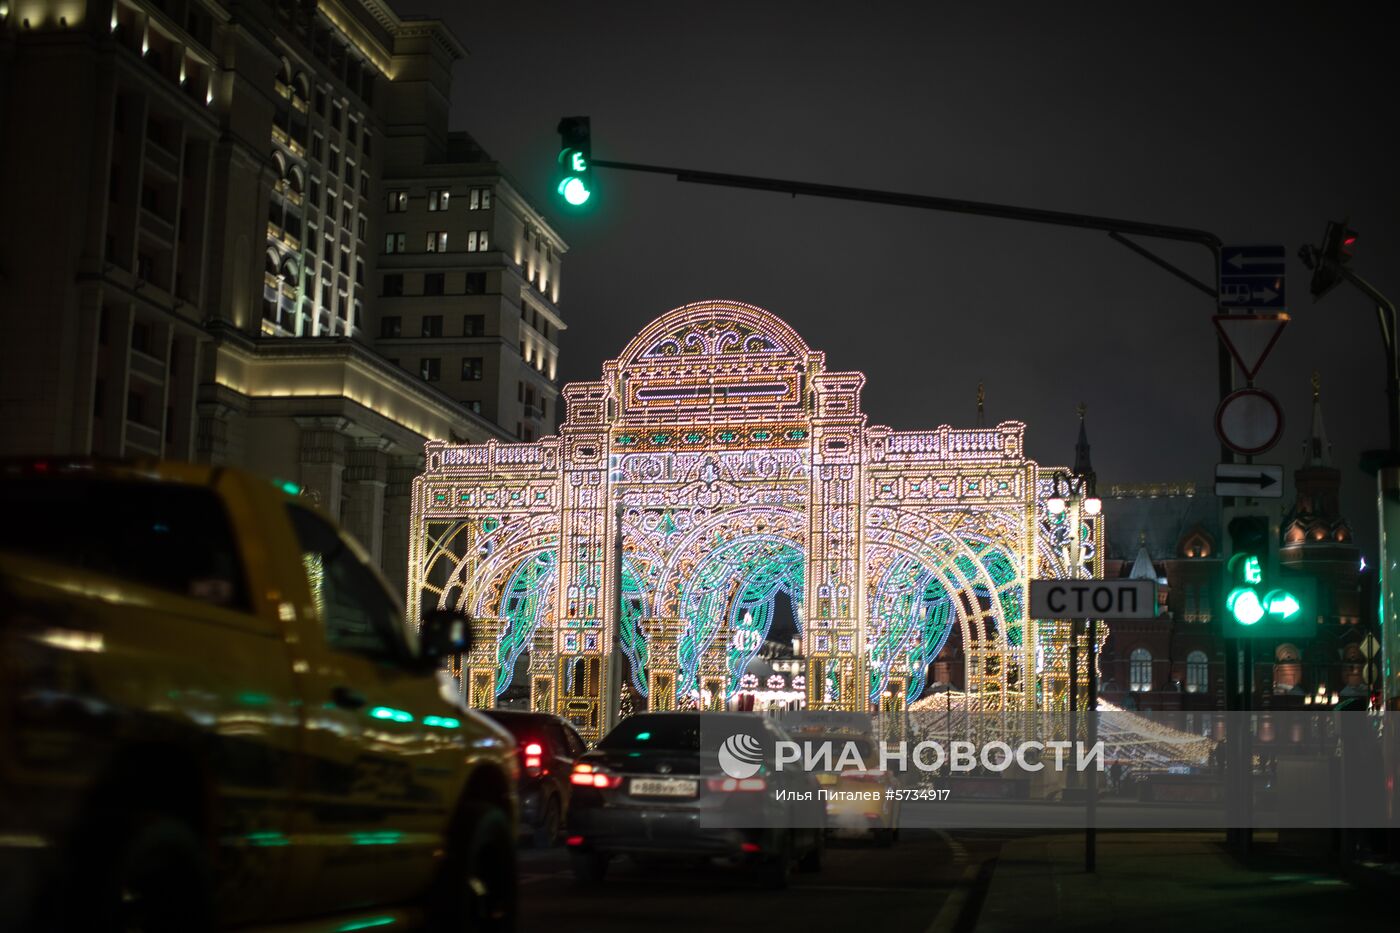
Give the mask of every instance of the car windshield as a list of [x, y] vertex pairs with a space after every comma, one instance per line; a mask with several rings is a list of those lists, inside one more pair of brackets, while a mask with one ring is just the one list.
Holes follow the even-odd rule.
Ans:
[[700, 750], [700, 717], [688, 715], [643, 715], [631, 717], [616, 727], [598, 744], [598, 748], [606, 750], [656, 748], [663, 748], [671, 750]]
[[487, 710], [486, 715], [510, 732], [516, 739], [529, 738], [538, 738], [541, 734], [545, 722], [539, 717], [514, 715], [500, 715]]

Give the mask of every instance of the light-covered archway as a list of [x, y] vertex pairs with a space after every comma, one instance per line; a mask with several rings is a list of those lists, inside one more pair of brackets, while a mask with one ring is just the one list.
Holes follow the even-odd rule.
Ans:
[[[568, 416], [557, 436], [527, 444], [426, 445], [427, 470], [415, 483], [408, 603], [466, 606], [491, 621], [489, 663], [505, 664], [529, 650], [532, 705], [571, 716], [589, 736], [599, 734], [603, 697], [623, 686], [608, 681], [606, 660], [615, 647], [628, 659], [633, 690], [656, 709], [689, 702], [722, 702], [769, 627], [776, 594], [787, 593], [797, 614], [808, 707], [858, 709], [912, 701], [925, 689], [927, 668], [957, 633], [967, 687], [985, 708], [1052, 708], [1063, 702], [1068, 627], [1025, 618], [1025, 595], [1032, 576], [1067, 576], [1068, 529], [1044, 508], [1050, 474], [1024, 455], [1024, 424], [1008, 421], [989, 428], [900, 431], [868, 424], [860, 404], [863, 374], [835, 371], [780, 318], [751, 304], [708, 300], [678, 308], [655, 319], [603, 368], [602, 379], [564, 387]], [[1102, 529], [1096, 517], [1080, 528], [1086, 573], [1096, 574]]]

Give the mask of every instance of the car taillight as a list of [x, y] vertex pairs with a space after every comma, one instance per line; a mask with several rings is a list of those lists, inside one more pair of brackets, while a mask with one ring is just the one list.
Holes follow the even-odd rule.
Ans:
[[592, 764], [582, 763], [576, 765], [570, 777], [570, 782], [574, 785], [599, 789], [611, 789], [620, 786], [622, 782], [622, 776], [608, 773], [596, 768]]
[[727, 778], [713, 778], [707, 779], [708, 790], [720, 792], [760, 792], [766, 789], [766, 779], [759, 777], [737, 779], [725, 777]]
[[542, 766], [542, 758], [543, 748], [541, 744], [536, 742], [532, 742], [523, 746], [522, 751], [524, 758], [524, 767], [531, 772], [538, 772]]

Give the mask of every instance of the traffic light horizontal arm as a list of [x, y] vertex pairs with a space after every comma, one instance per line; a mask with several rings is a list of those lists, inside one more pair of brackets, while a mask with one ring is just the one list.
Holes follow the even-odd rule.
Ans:
[[644, 164], [593, 159], [592, 167], [670, 175], [683, 182], [786, 193], [796, 196], [821, 197], [984, 216], [1180, 241], [1199, 243], [1217, 255], [1221, 245], [1220, 237], [1207, 231], [1131, 220], [958, 199], [743, 175], [702, 171]]

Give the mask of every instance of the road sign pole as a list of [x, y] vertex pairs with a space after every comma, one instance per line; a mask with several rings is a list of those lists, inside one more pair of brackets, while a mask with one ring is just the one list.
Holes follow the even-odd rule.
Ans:
[[[1087, 656], [1088, 660], [1086, 710], [1087, 741], [1091, 754], [1098, 743], [1097, 700], [1098, 692], [1097, 669], [1097, 620], [1091, 618], [1088, 622], [1088, 635]], [[1088, 872], [1096, 872], [1096, 818], [1098, 787], [1098, 772], [1092, 768], [1087, 771], [1086, 837], [1085, 866]]]

